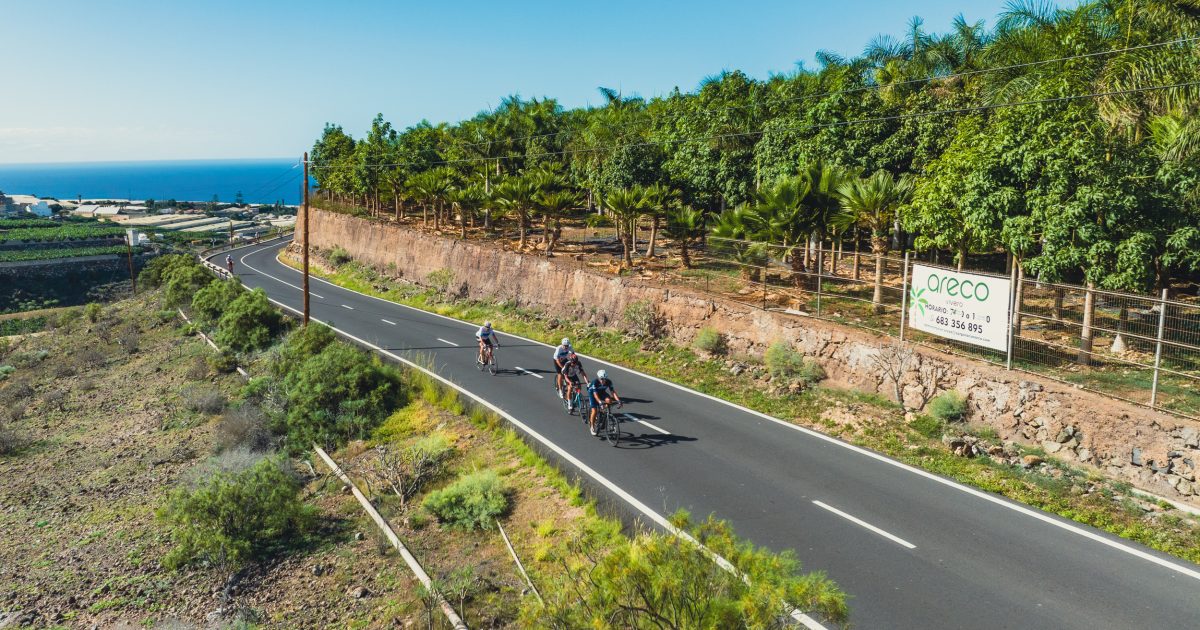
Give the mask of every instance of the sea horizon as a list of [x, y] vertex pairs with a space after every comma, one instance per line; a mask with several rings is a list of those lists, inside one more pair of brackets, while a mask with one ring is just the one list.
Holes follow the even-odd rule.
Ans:
[[268, 204], [279, 202], [290, 205], [299, 204], [302, 174], [299, 158], [199, 158], [195, 159], [0, 163], [0, 190], [7, 194], [33, 195], [61, 200], [100, 199], [207, 201], [234, 202], [240, 192], [245, 203]]

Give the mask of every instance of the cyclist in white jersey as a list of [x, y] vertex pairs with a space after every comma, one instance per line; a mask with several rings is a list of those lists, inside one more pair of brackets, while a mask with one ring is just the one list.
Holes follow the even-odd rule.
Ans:
[[553, 362], [554, 366], [553, 370], [556, 375], [555, 386], [556, 391], [560, 397], [563, 397], [562, 388], [562, 370], [566, 365], [568, 357], [573, 351], [569, 338], [564, 337], [561, 341], [561, 344], [554, 349], [553, 356]]
[[490, 321], [485, 321], [476, 334], [479, 346], [479, 361], [482, 363], [485, 346], [493, 349], [498, 346], [498, 337], [493, 329]]

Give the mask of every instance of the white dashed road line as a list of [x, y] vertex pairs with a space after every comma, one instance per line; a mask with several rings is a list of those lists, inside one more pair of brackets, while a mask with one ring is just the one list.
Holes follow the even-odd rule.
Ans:
[[814, 504], [841, 517], [846, 519], [909, 549], [915, 549], [916, 546], [903, 539], [896, 536], [842, 511], [832, 507], [818, 500], [813, 500]]
[[395, 326], [396, 325], [398, 325], [394, 322], [390, 321], [386, 319], [382, 319], [381, 317], [381, 321], [387, 324]]
[[455, 347], [459, 347], [459, 344], [454, 342], [449, 341], [441, 338], [437, 338], [437, 341], [439, 341], [450, 345]]
[[633, 417], [627, 413], [622, 413], [623, 417], [628, 421], [632, 422], [636, 422], [646, 426], [662, 434], [666, 435], [670, 435], [672, 433], [643, 420], [638, 419]]
[[352, 307], [344, 304], [341, 304], [341, 307], [345, 308], [349, 310], [356, 310]]
[[542, 375], [532, 372], [518, 366], [514, 366], [515, 369], [521, 372], [535, 377], [539, 379], [543, 379]]

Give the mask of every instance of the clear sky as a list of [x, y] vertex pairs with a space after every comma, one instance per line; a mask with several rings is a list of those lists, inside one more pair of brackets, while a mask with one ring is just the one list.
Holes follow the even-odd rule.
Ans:
[[910, 17], [920, 15], [929, 31], [945, 31], [956, 14], [991, 24], [1007, 0], [924, 0], [914, 3], [891, 0], [699, 0], [672, 2], [611, 0], [604, 2], [539, 1], [517, 2], [366, 0], [321, 1], [207, 0], [200, 2], [121, 0], [3, 0], [0, 12], [5, 42], [0, 59], [0, 163], [294, 156], [310, 146], [327, 120], [359, 136], [377, 111], [402, 128], [423, 119], [456, 121], [492, 106], [505, 94], [554, 97], [567, 107], [599, 103], [598, 85], [650, 97], [678, 88], [692, 91], [705, 76], [738, 68], [757, 78], [793, 70], [797, 61], [813, 66], [817, 49], [855, 55], [878, 33], [902, 34]]

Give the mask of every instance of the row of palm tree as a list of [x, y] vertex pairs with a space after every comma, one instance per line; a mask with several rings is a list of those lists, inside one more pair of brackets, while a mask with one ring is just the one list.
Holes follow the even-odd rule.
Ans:
[[857, 280], [859, 272], [858, 229], [869, 232], [872, 253], [875, 258], [873, 305], [877, 312], [882, 311], [882, 292], [885, 256], [889, 250], [889, 237], [899, 209], [912, 193], [912, 182], [907, 176], [896, 177], [882, 169], [864, 178], [856, 171], [816, 161], [797, 175], [783, 178], [757, 191], [752, 201], [721, 213], [716, 219], [712, 234], [743, 268], [747, 279], [759, 281], [759, 272], [768, 259], [768, 243], [779, 250], [789, 263], [797, 286], [804, 284], [810, 263], [823, 270], [823, 245], [829, 237], [840, 242], [846, 232], [851, 231], [854, 248], [854, 273]]

